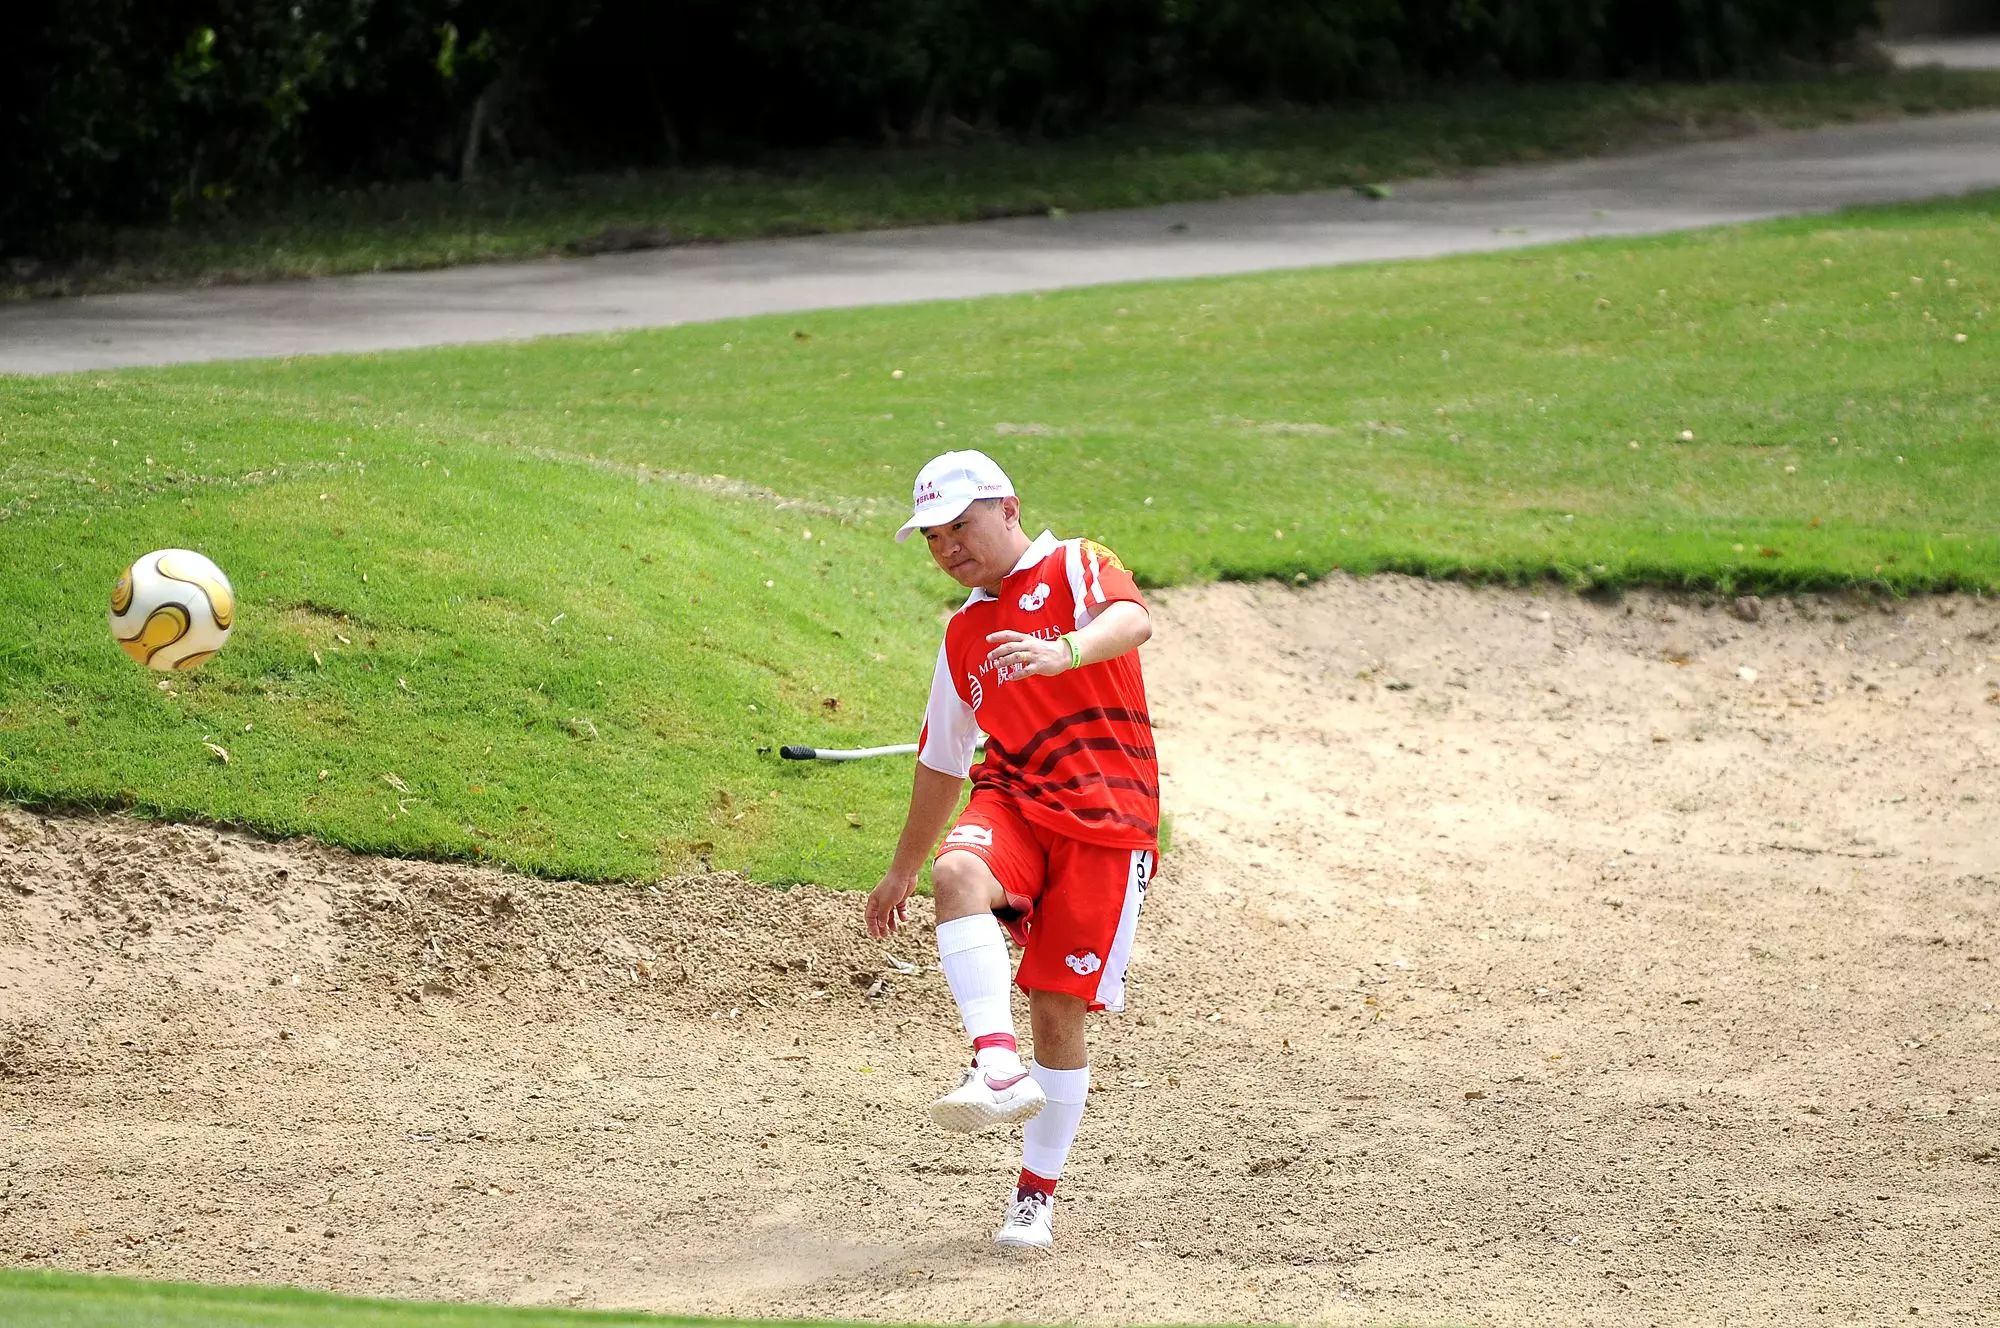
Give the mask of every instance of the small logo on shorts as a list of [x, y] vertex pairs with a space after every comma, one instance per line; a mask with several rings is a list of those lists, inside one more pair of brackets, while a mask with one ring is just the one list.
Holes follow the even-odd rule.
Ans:
[[966, 844], [984, 847], [991, 847], [993, 840], [993, 831], [988, 827], [968, 824], [955, 827], [946, 838], [945, 844]]
[[1067, 956], [1064, 961], [1068, 967], [1080, 976], [1087, 976], [1098, 971], [1103, 966], [1099, 957], [1094, 951], [1076, 951]]
[[1046, 604], [1050, 591], [1049, 586], [1045, 583], [1037, 583], [1032, 592], [1022, 595], [1018, 602], [1020, 609], [1025, 612], [1036, 612]]

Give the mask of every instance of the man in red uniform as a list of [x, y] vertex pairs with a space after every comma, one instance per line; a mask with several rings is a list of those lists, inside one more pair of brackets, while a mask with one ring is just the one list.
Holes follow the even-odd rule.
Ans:
[[[1086, 1013], [1124, 1008], [1126, 968], [1141, 907], [1156, 864], [1158, 789], [1156, 755], [1137, 650], [1151, 635], [1149, 614], [1132, 576], [1109, 550], [1088, 540], [1025, 536], [1012, 483], [989, 457], [970, 450], [935, 457], [916, 478], [913, 514], [896, 538], [921, 530], [936, 564], [972, 593], [950, 620], [937, 658], [909, 813], [891, 866], [866, 903], [869, 934], [885, 938], [903, 922], [922, 865], [952, 817], [969, 771], [975, 790], [932, 862], [939, 953], [975, 1057], [959, 1085], [934, 1103], [930, 1115], [943, 1128], [966, 1132], [1025, 1120], [1023, 1168], [996, 1239], [1003, 1246], [1046, 1249], [1052, 1242], [1054, 1191], [1088, 1099]], [[1025, 951], [1015, 981], [1029, 996], [1034, 1061], [1024, 1066], [1013, 1034], [1008, 933]], [[985, 760], [970, 768], [980, 731], [987, 735]]]

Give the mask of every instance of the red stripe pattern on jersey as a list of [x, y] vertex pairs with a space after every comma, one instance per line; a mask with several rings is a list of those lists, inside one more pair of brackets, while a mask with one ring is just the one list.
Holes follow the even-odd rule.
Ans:
[[1050, 640], [1086, 624], [1110, 602], [1144, 603], [1134, 579], [1111, 551], [1088, 540], [1056, 541], [1046, 534], [1002, 583], [997, 597], [978, 592], [950, 620], [943, 653], [953, 689], [987, 736], [986, 757], [971, 773], [976, 785], [1009, 795], [1029, 821], [1085, 843], [1151, 849], [1157, 840], [1159, 787], [1156, 754], [1138, 651], [1049, 677], [1016, 674], [990, 664], [990, 632], [1014, 631]]

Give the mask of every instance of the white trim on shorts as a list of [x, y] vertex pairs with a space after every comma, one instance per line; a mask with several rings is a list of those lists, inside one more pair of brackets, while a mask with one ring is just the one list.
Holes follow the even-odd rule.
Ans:
[[1126, 894], [1116, 932], [1099, 981], [1096, 1001], [1106, 1013], [1121, 1013], [1125, 1007], [1125, 977], [1145, 896], [1156, 866], [1156, 854], [1150, 850], [1133, 850], [1131, 855]]

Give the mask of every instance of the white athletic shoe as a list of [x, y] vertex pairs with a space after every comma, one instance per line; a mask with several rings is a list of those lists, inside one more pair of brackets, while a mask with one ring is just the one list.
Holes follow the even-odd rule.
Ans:
[[930, 1112], [933, 1122], [948, 1130], [970, 1134], [995, 1125], [1023, 1122], [1038, 1114], [1046, 1102], [1045, 1092], [1024, 1069], [1006, 1077], [998, 1077], [974, 1066], [967, 1069], [959, 1085], [933, 1103]]
[[1055, 1198], [1033, 1190], [1018, 1195], [1009, 1204], [1002, 1224], [995, 1236], [995, 1243], [1004, 1248], [1020, 1250], [1046, 1250], [1052, 1247], [1053, 1239], [1052, 1225]]

